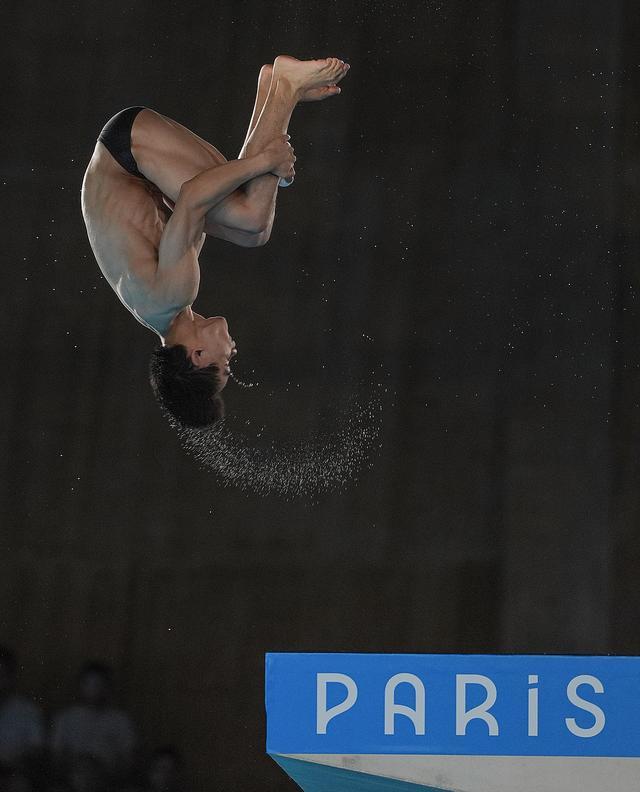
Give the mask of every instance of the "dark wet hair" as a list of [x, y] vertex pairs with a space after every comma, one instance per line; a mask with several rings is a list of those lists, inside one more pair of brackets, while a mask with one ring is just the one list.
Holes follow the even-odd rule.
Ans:
[[212, 423], [224, 416], [224, 402], [220, 394], [221, 386], [219, 368], [214, 364], [204, 367], [195, 367], [189, 358], [187, 350], [182, 344], [155, 348], [152, 354], [150, 364], [150, 380], [153, 391], [162, 409], [181, 424], [194, 427], [202, 427]]

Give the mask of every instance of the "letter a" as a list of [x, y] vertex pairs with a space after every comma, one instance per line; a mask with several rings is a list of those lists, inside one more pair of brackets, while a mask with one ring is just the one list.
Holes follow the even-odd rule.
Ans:
[[[425, 689], [421, 680], [415, 675], [408, 673], [399, 673], [390, 678], [385, 687], [385, 722], [384, 731], [385, 735], [394, 735], [395, 714], [404, 715], [412, 721], [416, 735], [425, 735]], [[415, 695], [415, 710], [407, 706], [395, 703], [395, 688], [402, 683], [409, 683], [413, 687]]]

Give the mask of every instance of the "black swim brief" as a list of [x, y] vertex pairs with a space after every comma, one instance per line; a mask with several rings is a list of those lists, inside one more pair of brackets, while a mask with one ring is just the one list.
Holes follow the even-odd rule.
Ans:
[[132, 106], [122, 110], [109, 119], [100, 133], [98, 138], [105, 146], [117, 162], [132, 175], [145, 178], [139, 170], [131, 149], [131, 131], [134, 120], [138, 113], [145, 108], [141, 106]]

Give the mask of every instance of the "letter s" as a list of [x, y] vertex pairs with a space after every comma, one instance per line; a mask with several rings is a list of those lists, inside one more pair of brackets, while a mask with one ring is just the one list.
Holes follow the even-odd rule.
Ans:
[[567, 696], [570, 702], [576, 707], [592, 714], [594, 718], [594, 722], [593, 726], [586, 728], [578, 726], [574, 718], [565, 718], [565, 722], [569, 731], [576, 736], [584, 738], [590, 738], [599, 734], [604, 728], [606, 720], [604, 711], [595, 704], [584, 699], [578, 694], [577, 690], [580, 685], [588, 685], [592, 687], [595, 693], [601, 694], [604, 693], [604, 687], [601, 681], [596, 677], [589, 675], [579, 675], [572, 679], [567, 686]]

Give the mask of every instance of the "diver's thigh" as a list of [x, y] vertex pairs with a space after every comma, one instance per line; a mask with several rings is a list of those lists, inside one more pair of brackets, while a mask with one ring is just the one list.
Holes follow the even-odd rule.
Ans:
[[[182, 184], [204, 171], [227, 162], [226, 158], [214, 147], [178, 123], [150, 109], [145, 109], [136, 116], [132, 131], [132, 153], [142, 174], [158, 188], [173, 204], [177, 200]], [[234, 237], [232, 241], [240, 244], [233, 235], [234, 229], [243, 233], [251, 221], [243, 191], [236, 190], [213, 207], [207, 214], [205, 233], [227, 239], [230, 232]]]
[[216, 148], [179, 123], [146, 107], [136, 116], [131, 133], [131, 144], [132, 152], [141, 173], [152, 182], [169, 198], [175, 202], [178, 196], [182, 184], [203, 171], [222, 164], [228, 161]]

